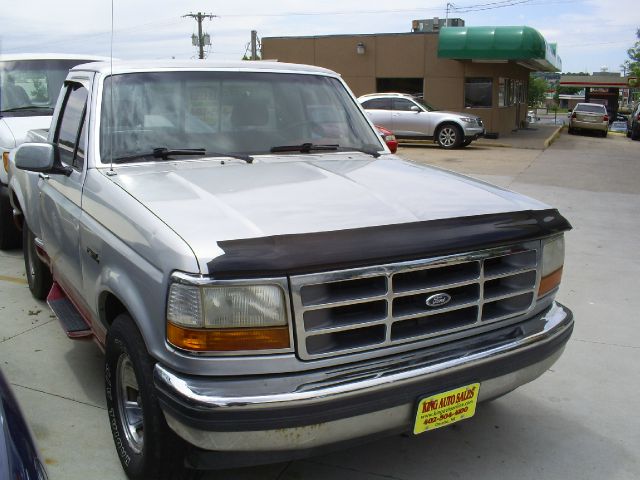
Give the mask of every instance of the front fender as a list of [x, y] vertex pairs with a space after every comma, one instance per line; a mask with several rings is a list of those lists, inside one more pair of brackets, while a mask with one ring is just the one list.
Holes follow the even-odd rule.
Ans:
[[39, 195], [38, 174], [17, 169], [14, 158], [15, 150], [10, 153], [9, 162], [9, 197], [13, 208], [22, 214], [30, 229], [36, 237], [42, 238], [41, 231], [41, 221]]

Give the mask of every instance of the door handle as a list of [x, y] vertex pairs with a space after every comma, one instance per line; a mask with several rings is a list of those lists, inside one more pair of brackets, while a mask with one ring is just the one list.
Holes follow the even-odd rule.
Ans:
[[39, 178], [40, 178], [44, 180], [48, 180], [49, 179], [49, 175], [48, 175], [44, 173], [39, 173]]

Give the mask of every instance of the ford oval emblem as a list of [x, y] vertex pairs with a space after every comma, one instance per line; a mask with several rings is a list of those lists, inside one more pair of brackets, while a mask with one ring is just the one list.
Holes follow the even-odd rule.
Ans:
[[435, 307], [442, 306], [448, 304], [451, 300], [451, 296], [446, 293], [438, 293], [428, 297], [426, 300], [426, 305], [430, 307]]

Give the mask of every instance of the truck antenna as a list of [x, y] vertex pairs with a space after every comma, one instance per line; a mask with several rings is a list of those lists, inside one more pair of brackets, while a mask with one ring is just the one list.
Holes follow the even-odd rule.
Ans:
[[110, 146], [110, 166], [109, 175], [115, 175], [113, 168], [113, 136], [115, 127], [114, 122], [115, 117], [114, 114], [113, 89], [113, 50], [114, 28], [114, 0], [111, 0], [111, 24], [110, 47], [110, 74], [109, 78], [110, 86], [110, 114], [111, 120], [109, 140]]

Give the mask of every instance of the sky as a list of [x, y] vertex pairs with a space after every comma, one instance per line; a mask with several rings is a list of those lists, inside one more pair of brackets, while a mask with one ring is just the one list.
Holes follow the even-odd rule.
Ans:
[[[253, 29], [257, 30], [259, 37], [313, 35], [406, 32], [411, 30], [411, 20], [446, 16], [447, 1], [421, 0], [368, 1], [338, 0], [307, 2], [280, 0], [238, 0], [231, 2], [204, 0], [113, 0], [113, 57], [123, 59], [188, 59], [197, 57], [196, 48], [191, 45], [191, 34], [197, 31], [195, 20], [181, 16], [194, 12], [210, 13], [218, 16], [203, 23], [204, 31], [210, 34], [212, 43], [207, 57], [214, 60], [233, 60], [243, 58]], [[564, 72], [599, 71], [604, 67], [611, 71], [620, 71], [620, 66], [627, 58], [626, 51], [637, 39], [635, 33], [640, 26], [640, 9], [637, 0], [459, 0], [451, 4], [449, 16], [463, 18], [468, 26], [486, 26], [527, 25], [540, 31], [548, 42], [557, 42]], [[0, 54], [45, 52], [90, 54], [109, 56], [111, 48], [111, 0], [2, 0], [2, 26], [0, 30]]]

